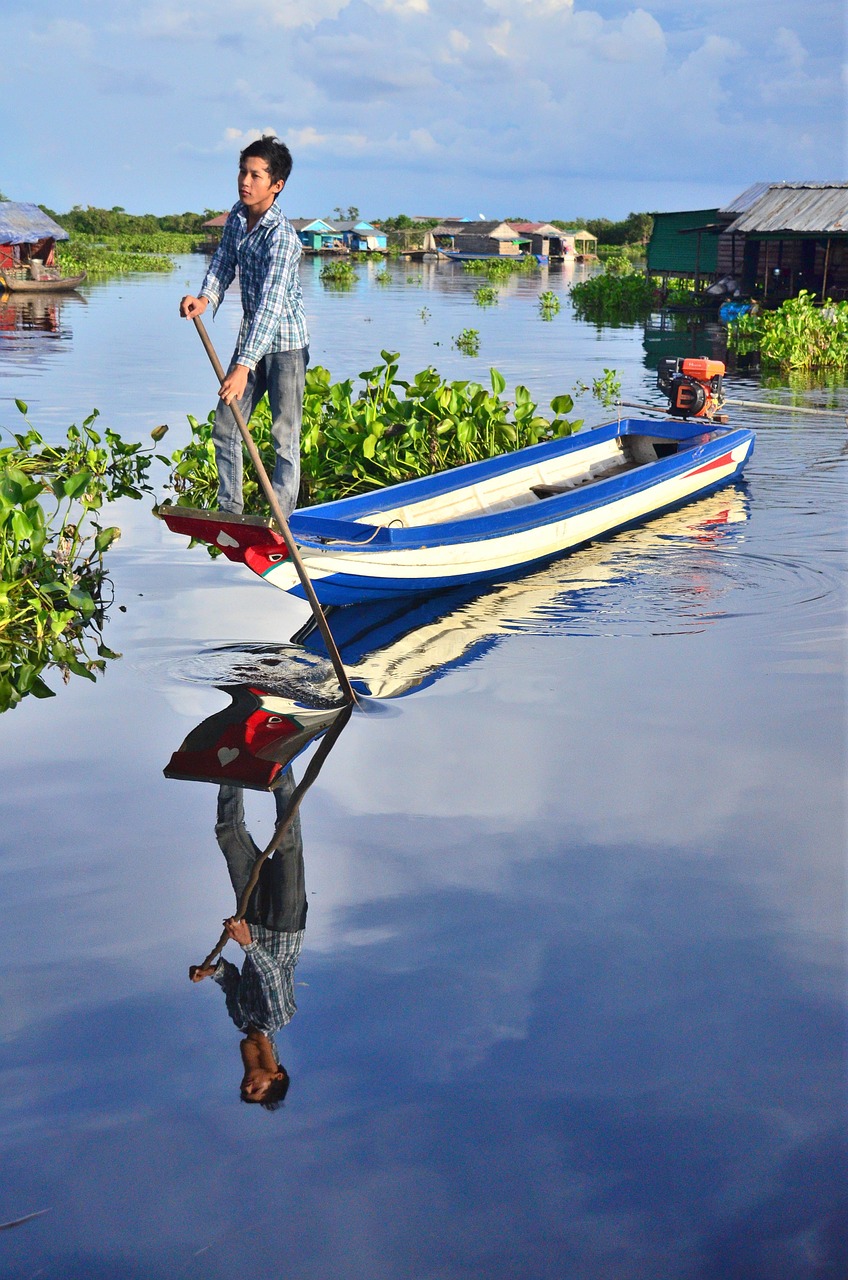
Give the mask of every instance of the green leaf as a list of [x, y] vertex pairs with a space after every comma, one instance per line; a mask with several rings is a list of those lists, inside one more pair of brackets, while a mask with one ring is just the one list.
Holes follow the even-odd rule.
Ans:
[[81, 588], [77, 587], [73, 587], [68, 592], [68, 602], [74, 609], [82, 614], [84, 618], [90, 617], [94, 612], [96, 607], [95, 603], [90, 594]]
[[92, 479], [91, 473], [88, 469], [84, 469], [68, 477], [64, 482], [64, 495], [72, 498], [83, 492]]
[[40, 676], [36, 676], [28, 692], [36, 698], [43, 699], [55, 697], [55, 692], [46, 685]]
[[499, 396], [504, 392], [506, 385], [506, 379], [496, 368], [490, 368], [490, 375], [492, 387], [494, 394]]
[[95, 547], [97, 551], [102, 553], [115, 541], [120, 537], [121, 530], [118, 527], [112, 526], [99, 531], [95, 538]]
[[28, 412], [28, 405], [23, 400], [15, 398], [15, 402], [16, 406], [21, 414], [25, 416]]
[[574, 408], [574, 401], [570, 394], [564, 394], [554, 397], [550, 403], [550, 407], [557, 416], [563, 415], [568, 413]]
[[11, 523], [12, 530], [16, 539], [20, 541], [29, 537], [33, 530], [33, 525], [24, 512], [20, 510], [15, 510], [12, 516]]

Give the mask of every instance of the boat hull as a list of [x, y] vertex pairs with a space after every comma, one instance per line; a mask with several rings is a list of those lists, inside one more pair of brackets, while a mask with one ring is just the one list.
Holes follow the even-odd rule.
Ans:
[[87, 280], [87, 273], [83, 272], [75, 276], [49, 280], [20, 279], [0, 272], [0, 289], [9, 293], [52, 293], [72, 291]]
[[[707, 494], [739, 477], [754, 448], [754, 434], [750, 430], [710, 431], [688, 424], [628, 420], [371, 493], [295, 512], [289, 525], [318, 598], [323, 604], [344, 604], [448, 589], [470, 583], [492, 581], [540, 564]], [[253, 523], [219, 535], [221, 549], [278, 588], [303, 597], [301, 583], [279, 537]], [[674, 451], [648, 462], [634, 462], [622, 442], [629, 436], [637, 440], [658, 440]], [[179, 522], [179, 508], [162, 515], [172, 529], [216, 541], [196, 523]], [[564, 479], [560, 489], [547, 483], [552, 475]]]

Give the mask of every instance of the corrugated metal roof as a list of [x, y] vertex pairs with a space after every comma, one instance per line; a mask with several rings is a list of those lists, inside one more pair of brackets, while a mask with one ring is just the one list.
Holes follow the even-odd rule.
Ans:
[[755, 183], [748, 187], [725, 206], [720, 209], [719, 213], [725, 215], [732, 214], [738, 216], [748, 211], [756, 200], [765, 194], [773, 184], [765, 181]]
[[34, 243], [44, 238], [51, 237], [56, 240], [68, 240], [70, 235], [35, 204], [2, 201], [0, 205], [0, 244], [12, 245]]
[[779, 183], [772, 186], [729, 226], [728, 231], [752, 234], [805, 234], [809, 235], [848, 234], [848, 183]]

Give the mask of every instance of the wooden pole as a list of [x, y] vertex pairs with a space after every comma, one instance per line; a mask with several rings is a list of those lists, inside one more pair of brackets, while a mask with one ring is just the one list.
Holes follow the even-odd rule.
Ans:
[[828, 272], [829, 260], [831, 245], [831, 238], [827, 237], [826, 248], [824, 261], [823, 276], [821, 295], [821, 301], [824, 303], [826, 296], [827, 276]]
[[[344, 696], [351, 703], [356, 703], [356, 697], [324, 614], [297, 548], [252, 436], [237, 405], [229, 405], [244, 442], [266, 499], [283, 538], [290, 558], [296, 570], [324, 641]], [[220, 384], [224, 381], [225, 374], [211, 341], [200, 317], [193, 317], [193, 321]]]

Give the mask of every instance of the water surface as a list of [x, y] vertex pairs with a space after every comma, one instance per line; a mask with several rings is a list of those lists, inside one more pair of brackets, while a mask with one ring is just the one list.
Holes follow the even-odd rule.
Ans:
[[[318, 702], [333, 689], [315, 646], [292, 650], [307, 610], [229, 563], [189, 549], [150, 516], [149, 503], [121, 504], [107, 644], [124, 654], [94, 686], [78, 679], [1, 717], [3, 898], [7, 914], [4, 996], [1, 1221], [49, 1211], [0, 1236], [0, 1271], [11, 1277], [214, 1277], [403, 1278], [810, 1280], [848, 1272], [844, 1130], [845, 422], [749, 409], [733, 415], [759, 432], [745, 482], [513, 582], [396, 617], [346, 619], [345, 655], [368, 700], [343, 731], [301, 810], [309, 914], [296, 980], [297, 1013], [278, 1041], [293, 1082], [284, 1108], [272, 1115], [238, 1101], [239, 1037], [213, 984], [191, 987], [186, 972], [215, 942], [233, 896], [215, 836], [216, 786], [162, 775], [174, 752], [244, 684]], [[598, 331], [573, 319], [565, 274], [511, 281], [495, 308], [474, 305], [475, 281], [452, 267], [397, 265], [387, 286], [367, 267], [352, 293], [326, 293], [311, 262], [303, 266], [314, 358], [343, 378], [376, 364], [381, 348], [401, 352], [403, 377], [433, 362], [444, 376], [486, 379], [491, 364], [545, 401], [616, 368], [628, 400], [655, 398], [642, 327]], [[215, 383], [194, 332], [176, 316], [180, 293], [198, 287], [203, 259], [181, 258], [172, 277], [130, 277], [60, 301], [45, 328], [23, 320], [0, 336], [0, 426], [16, 426], [15, 396], [48, 436], [99, 407], [104, 421], [135, 438], [168, 421], [172, 447], [188, 438], [184, 415], [212, 407]], [[273, 796], [246, 792], [248, 827], [261, 845], [274, 829]], [[210, 332], [225, 357], [238, 327], [237, 300], [229, 296]], [[728, 395], [797, 403], [799, 396], [730, 378]], [[540, 287], [560, 292], [564, 310], [549, 324], [537, 314]], [[465, 326], [480, 329], [480, 357], [467, 359], [451, 343]], [[809, 405], [848, 407], [848, 394], [834, 389], [800, 394]], [[603, 411], [584, 394], [578, 415], [599, 422]]]

